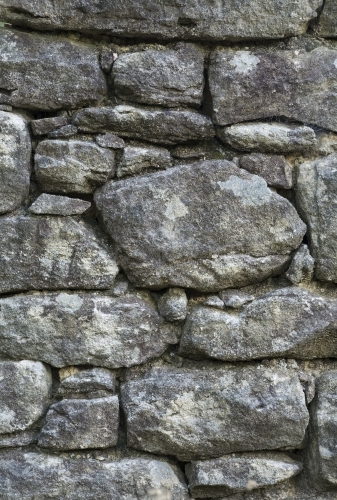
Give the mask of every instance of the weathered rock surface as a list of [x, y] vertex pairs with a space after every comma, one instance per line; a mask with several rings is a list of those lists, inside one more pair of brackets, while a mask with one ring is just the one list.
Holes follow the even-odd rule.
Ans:
[[141, 139], [155, 143], [170, 144], [182, 143], [191, 140], [211, 139], [215, 134], [214, 128], [210, 119], [203, 115], [196, 112], [172, 110], [168, 111], [148, 109], [142, 109], [130, 106], [120, 105], [115, 107], [95, 108], [88, 108], [78, 112], [74, 118], [74, 123], [82, 132], [111, 132], [120, 136]]
[[118, 437], [119, 415], [119, 404], [118, 395], [109, 397], [93, 399], [66, 399], [52, 405], [47, 413], [45, 422], [38, 439], [39, 446], [59, 450], [64, 450], [94, 448], [105, 448], [117, 445]]
[[71, 394], [84, 394], [94, 392], [101, 390], [113, 392], [115, 391], [115, 377], [109, 370], [102, 368], [91, 368], [93, 369], [82, 370], [62, 380], [57, 394], [63, 396]]
[[307, 245], [302, 245], [295, 254], [290, 266], [286, 273], [286, 277], [294, 284], [298, 284], [302, 282], [306, 282], [311, 281], [314, 273], [314, 267], [315, 261], [311, 256]]
[[33, 500], [38, 491], [39, 499], [91, 500], [95, 498], [102, 500], [157, 500], [157, 495], [152, 492], [158, 490], [176, 500], [188, 500], [189, 495], [181, 473], [169, 464], [156, 460], [136, 458], [109, 462], [100, 462], [95, 460], [85, 459], [75, 460], [42, 453], [17, 451], [0, 452], [0, 496], [7, 500]]
[[124, 149], [123, 155], [117, 169], [117, 177], [121, 178], [125, 176], [140, 173], [145, 169], [149, 168], [164, 169], [169, 168], [172, 162], [170, 152], [166, 149], [162, 148], [136, 147], [129, 146]]
[[337, 282], [337, 255], [335, 250], [337, 243], [337, 207], [335, 202], [337, 193], [337, 153], [324, 158], [301, 164], [297, 170], [296, 195], [296, 204], [301, 214], [308, 226], [309, 247], [312, 255], [316, 263], [316, 269], [315, 273], [318, 279], [325, 281], [330, 281]]
[[51, 395], [52, 379], [50, 370], [40, 362], [28, 361], [19, 361], [21, 362], [5, 361], [0, 361], [0, 434], [10, 433], [25, 430], [42, 417], [48, 406]]
[[53, 36], [40, 35], [5, 29], [1, 31], [0, 42], [0, 102], [22, 108], [27, 108], [33, 110], [50, 110], [74, 108], [99, 104], [107, 92], [105, 77], [99, 66], [98, 51], [91, 46], [71, 41], [67, 39]]
[[2, 0], [0, 8], [1, 19], [26, 27], [48, 30], [54, 29], [102, 33], [113, 35], [132, 37], [144, 36], [160, 38], [171, 38], [218, 40], [228, 40], [278, 38], [305, 33], [309, 21], [317, 15], [316, 10], [322, 5], [322, 0], [295, 0], [291, 4], [285, 3], [281, 8], [277, 0], [269, 0], [268, 6], [260, 0], [238, 4], [233, 0], [228, 1], [224, 4], [211, 1], [184, 1], [172, 0], [168, 3], [163, 4], [150, 0], [141, 2], [129, 0], [117, 4], [109, 0], [93, 5], [91, 1], [67, 0], [59, 0], [56, 4], [48, 0], [33, 3], [29, 0]]
[[240, 314], [235, 315], [205, 307], [198, 307], [194, 308], [186, 321], [180, 345], [180, 354], [189, 357], [198, 358], [209, 357], [217, 359], [230, 361], [277, 357], [292, 357], [302, 359], [322, 358], [326, 357], [337, 356], [337, 301], [318, 296], [299, 288], [294, 288], [281, 289], [263, 296], [246, 305]]
[[179, 288], [171, 288], [166, 292], [165, 292], [159, 300], [158, 304], [158, 308], [159, 312], [165, 319], [169, 321], [184, 320], [187, 315], [187, 308], [188, 302], [186, 294], [184, 290]]
[[273, 485], [286, 480], [298, 474], [302, 469], [302, 464], [290, 458], [284, 453], [277, 453], [251, 453], [230, 455], [217, 459], [205, 461], [198, 461], [192, 462], [186, 466], [186, 473], [189, 483], [191, 494], [196, 498], [218, 498], [241, 492], [245, 492]]
[[99, 186], [115, 175], [115, 157], [112, 151], [100, 147], [94, 143], [87, 141], [79, 141], [45, 140], [40, 143], [36, 149], [35, 160], [35, 170], [37, 180], [43, 189], [49, 192], [74, 193], [92, 193]]
[[121, 98], [133, 102], [171, 107], [183, 105], [199, 107], [203, 96], [204, 72], [204, 52], [195, 46], [187, 44], [179, 44], [176, 49], [156, 50], [148, 50], [140, 52], [121, 54], [113, 65], [112, 76], [115, 92]]
[[19, 116], [11, 113], [0, 111], [0, 141], [1, 145], [0, 152], [0, 214], [12, 211], [20, 205], [28, 194], [30, 181], [30, 171], [31, 143], [26, 120]]
[[178, 342], [178, 330], [170, 325], [166, 325], [151, 302], [135, 295], [131, 295], [115, 298], [88, 293], [69, 294], [63, 292], [16, 296], [0, 299], [0, 354], [16, 359], [39, 359], [57, 367], [88, 364], [110, 368], [136, 365], [161, 355], [169, 344]]
[[276, 116], [281, 116], [337, 131], [337, 68], [334, 63], [337, 57], [337, 51], [322, 45], [311, 51], [297, 50], [289, 50], [270, 52], [231, 51], [227, 50], [217, 51], [213, 54], [210, 69], [210, 88], [213, 99], [215, 124], [224, 125]]
[[125, 143], [124, 143], [123, 139], [120, 138], [114, 135], [109, 133], [105, 133], [104, 135], [100, 135], [96, 136], [96, 141], [98, 145], [105, 148], [122, 149], [125, 147]]
[[28, 430], [9, 434], [0, 434], [0, 448], [11, 448], [21, 446], [27, 446], [34, 443], [37, 443], [37, 437], [38, 435], [36, 430]]
[[219, 293], [220, 298], [223, 302], [226, 307], [235, 308], [239, 308], [243, 306], [248, 303], [253, 301], [255, 296], [240, 290], [230, 289], [228, 290], [224, 290]]
[[185, 166], [181, 166], [140, 178], [134, 178], [116, 183], [108, 183], [95, 194], [96, 203], [102, 214], [105, 225], [115, 242], [120, 262], [129, 279], [138, 285], [157, 289], [173, 286], [194, 288], [205, 291], [211, 291], [258, 282], [269, 276], [280, 274], [289, 261], [289, 253], [299, 246], [305, 231], [304, 225], [289, 202], [267, 188], [266, 182], [226, 161], [207, 161]]
[[259, 175], [265, 179], [268, 185], [276, 188], [287, 189], [291, 189], [293, 186], [293, 176], [291, 167], [284, 157], [285, 156], [270, 155], [255, 153], [257, 154], [246, 155], [240, 158], [240, 167], [243, 168], [253, 174]]
[[308, 420], [303, 391], [297, 376], [286, 371], [269, 370], [262, 367], [243, 367], [236, 369], [215, 369], [210, 371], [199, 369], [185, 369], [164, 368], [151, 370], [142, 378], [131, 380], [122, 385], [122, 403], [127, 421], [127, 433], [128, 445], [134, 448], [162, 454], [176, 455], [180, 460], [208, 459], [233, 452], [277, 449], [286, 447], [295, 448], [301, 447]]
[[68, 138], [72, 137], [77, 134], [78, 130], [74, 125], [70, 124], [69, 124], [60, 128], [49, 133], [48, 134], [48, 138], [51, 139], [61, 139]]
[[0, 267], [0, 293], [30, 290], [57, 289], [67, 288], [76, 289], [106, 289], [111, 286], [118, 271], [116, 262], [106, 247], [101, 244], [92, 228], [83, 222], [68, 218], [48, 216], [41, 217], [11, 216], [0, 218], [0, 244], [1, 248]]
[[30, 122], [33, 133], [36, 136], [40, 136], [45, 135], [66, 125], [67, 125], [68, 121], [66, 117], [62, 116], [47, 118], [33, 120]]
[[68, 216], [73, 215], [79, 215], [86, 211], [91, 205], [91, 203], [80, 199], [70, 198], [63, 196], [57, 196], [44, 193], [39, 196], [35, 202], [29, 207], [29, 211], [34, 214], [39, 215], [43, 214], [54, 215]]
[[337, 34], [337, 6], [334, 0], [324, 0], [324, 7], [319, 19], [318, 30], [318, 35], [322, 37], [336, 38]]

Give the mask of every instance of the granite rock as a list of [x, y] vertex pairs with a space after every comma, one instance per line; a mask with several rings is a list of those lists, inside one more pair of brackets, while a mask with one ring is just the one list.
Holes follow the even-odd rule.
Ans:
[[0, 448], [13, 448], [21, 446], [26, 446], [37, 443], [37, 438], [38, 434], [36, 430], [27, 430], [19, 432], [8, 434], [0, 434]]
[[188, 302], [186, 294], [184, 290], [179, 288], [171, 288], [163, 294], [159, 300], [158, 305], [158, 309], [160, 314], [168, 321], [184, 320], [187, 315], [187, 308]]
[[334, 0], [325, 0], [323, 10], [319, 18], [319, 22], [318, 26], [317, 33], [320, 37], [337, 38], [337, 6]]
[[68, 121], [66, 117], [62, 116], [58, 116], [56, 117], [46, 118], [35, 120], [33, 120], [30, 122], [33, 133], [36, 136], [41, 136], [46, 135], [51, 132], [64, 126], [67, 125]]
[[80, 199], [70, 198], [63, 196], [58, 196], [42, 193], [37, 199], [29, 208], [30, 212], [36, 215], [46, 214], [49, 215], [58, 215], [62, 216], [79, 215], [86, 211], [91, 205], [91, 203]]
[[315, 261], [311, 256], [309, 251], [308, 246], [303, 244], [296, 252], [289, 268], [286, 273], [286, 277], [294, 284], [296, 285], [302, 282], [311, 282], [314, 272], [314, 267]]
[[161, 148], [139, 147], [128, 146], [124, 150], [123, 155], [117, 169], [117, 177], [121, 178], [125, 176], [141, 173], [145, 169], [149, 168], [158, 169], [165, 169], [171, 167], [171, 158], [170, 153], [167, 149]]
[[290, 165], [283, 156], [261, 154], [255, 153], [256, 154], [246, 155], [240, 158], [240, 167], [243, 168], [253, 174], [259, 175], [265, 179], [268, 185], [276, 188], [287, 189], [291, 189], [293, 186], [293, 180], [292, 169]]
[[112, 134], [108, 133], [105, 134], [96, 136], [96, 141], [98, 145], [104, 148], [121, 149], [123, 149], [125, 146], [124, 140]]
[[71, 124], [68, 124], [49, 133], [48, 134], [48, 138], [51, 139], [59, 139], [68, 138], [72, 137], [76, 135], [78, 131], [77, 127]]
[[103, 368], [93, 368], [91, 369], [85, 369], [73, 374], [61, 381], [57, 394], [60, 396], [66, 396], [76, 394], [83, 394], [94, 393], [97, 391], [105, 391], [113, 393], [115, 390], [115, 378], [111, 371]]

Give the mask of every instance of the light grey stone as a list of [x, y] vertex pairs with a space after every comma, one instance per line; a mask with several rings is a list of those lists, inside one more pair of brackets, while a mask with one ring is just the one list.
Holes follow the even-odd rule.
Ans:
[[96, 136], [96, 141], [98, 145], [105, 148], [122, 149], [125, 147], [125, 143], [124, 143], [123, 139], [120, 138], [112, 134], [108, 133], [105, 134]]
[[62, 380], [57, 394], [61, 396], [66, 396], [70, 394], [84, 394], [101, 390], [113, 392], [115, 391], [115, 377], [109, 370], [102, 368], [94, 368], [90, 369], [82, 370]]
[[79, 215], [86, 211], [91, 205], [91, 203], [80, 199], [70, 198], [63, 196], [59, 196], [42, 193], [37, 199], [34, 203], [30, 206], [29, 211], [34, 214], [39, 215], [43, 214], [54, 215], [68, 216], [73, 215]]
[[254, 301], [254, 296], [250, 294], [243, 292], [239, 290], [235, 290], [228, 289], [230, 290], [225, 290], [220, 292], [219, 295], [221, 299], [226, 307], [235, 308], [239, 308], [250, 302]]
[[189, 487], [192, 495], [196, 498], [218, 498], [228, 496], [240, 492], [247, 492], [252, 490], [274, 485], [278, 483], [286, 480], [300, 473], [302, 469], [302, 464], [292, 459], [285, 453], [251, 453], [230, 455], [219, 458], [206, 461], [194, 461], [186, 465], [186, 473], [189, 483]]
[[49, 133], [48, 134], [48, 138], [51, 139], [59, 139], [68, 138], [72, 137], [77, 134], [78, 128], [71, 124], [69, 124], [60, 128]]
[[29, 192], [30, 176], [31, 141], [26, 120], [15, 114], [0, 111], [0, 141], [1, 145], [0, 154], [0, 214], [12, 211], [21, 205]]
[[28, 430], [20, 432], [0, 435], [0, 448], [12, 448], [22, 446], [26, 446], [37, 443], [37, 438], [38, 434], [36, 430]]
[[311, 281], [314, 273], [314, 267], [315, 261], [311, 256], [307, 245], [302, 245], [295, 254], [291, 264], [289, 268], [286, 273], [286, 277], [294, 284], [298, 284], [302, 282], [306, 282]]
[[268, 185], [276, 188], [287, 189], [291, 189], [293, 186], [293, 180], [292, 169], [290, 165], [283, 156], [272, 155], [268, 155], [256, 153], [257, 154], [246, 155], [240, 158], [240, 167], [243, 168], [253, 174], [259, 175], [265, 179]]
[[71, 459], [43, 453], [19, 451], [8, 451], [0, 453], [0, 496], [7, 500], [34, 500], [38, 494], [39, 500], [56, 499], [79, 500], [91, 500], [95, 498], [101, 500], [159, 500], [154, 491], [161, 490], [162, 494], [168, 495], [175, 500], [189, 500], [188, 490], [182, 475], [176, 468], [162, 461], [144, 458], [135, 458], [101, 462], [90, 459]]
[[204, 80], [204, 63], [205, 53], [195, 45], [179, 43], [175, 49], [153, 50], [149, 49], [145, 51], [121, 54], [113, 65], [112, 78], [117, 96], [128, 101], [146, 104], [173, 107], [184, 105], [195, 107], [199, 107], [202, 101]]
[[215, 291], [230, 287], [241, 286], [262, 281], [269, 276], [277, 275], [287, 268], [291, 251], [299, 246], [305, 232], [305, 227], [291, 204], [286, 200], [270, 190], [264, 180], [245, 171], [226, 161], [209, 161], [173, 168], [144, 177], [137, 177], [114, 183], [108, 183], [95, 193], [95, 200], [107, 230], [114, 240], [119, 260], [129, 279], [137, 285], [150, 288], [185, 287], [206, 291]]
[[236, 149], [243, 151], [255, 151], [269, 153], [286, 153], [306, 150], [314, 147], [316, 143], [316, 138], [313, 129], [306, 127], [293, 126], [276, 123], [248, 123], [240, 124], [217, 130], [218, 136], [225, 142]]
[[337, 152], [337, 134], [331, 132], [321, 131], [316, 134], [317, 139], [317, 143], [316, 150], [319, 155], [326, 156]]
[[296, 204], [300, 213], [308, 226], [308, 234], [310, 253], [315, 260], [316, 268], [315, 273], [318, 280], [337, 282], [337, 255], [335, 251], [337, 243], [337, 227], [336, 223], [337, 215], [337, 207], [335, 202], [337, 193], [337, 154], [333, 154], [321, 159], [307, 162], [298, 166], [297, 170], [296, 191]]
[[188, 302], [186, 294], [184, 290], [179, 288], [171, 288], [162, 295], [158, 303], [158, 308], [159, 312], [165, 319], [169, 321], [184, 320], [187, 315], [187, 306]]
[[0, 44], [0, 102], [25, 109], [50, 111], [60, 109], [69, 109], [99, 104], [107, 93], [107, 87], [104, 75], [99, 66], [98, 51], [95, 47], [85, 44], [72, 41], [70, 39], [6, 29], [1, 31]]
[[37, 181], [43, 189], [49, 192], [74, 193], [92, 193], [99, 186], [115, 175], [115, 161], [114, 152], [100, 147], [94, 143], [87, 141], [77, 141], [45, 140], [40, 143], [36, 149], [35, 158], [35, 169]]
[[212, 56], [209, 74], [210, 88], [213, 100], [214, 111], [213, 116], [215, 124], [223, 126], [230, 124], [278, 116], [317, 125], [337, 132], [337, 69], [334, 63], [337, 57], [337, 50], [321, 45], [310, 51], [302, 49], [263, 52], [244, 50], [237, 51], [229, 50], [216, 51]]
[[62, 116], [58, 116], [56, 117], [46, 118], [35, 120], [33, 120], [30, 122], [33, 133], [36, 136], [40, 136], [45, 135], [68, 124], [68, 121], [66, 117]]
[[181, 110], [163, 110], [143, 109], [135, 107], [123, 105], [113, 107], [97, 108], [89, 108], [79, 111], [74, 118], [74, 123], [82, 132], [111, 132], [120, 136], [146, 140], [152, 142], [166, 144], [170, 145], [194, 140], [211, 139], [215, 134], [214, 128], [209, 118], [195, 111]]
[[119, 403], [118, 396], [110, 396], [110, 397], [91, 399], [64, 399], [63, 401], [53, 404], [48, 411], [44, 425], [39, 435], [38, 442], [39, 446], [52, 449], [63, 450], [94, 448], [104, 448], [116, 446], [118, 439], [119, 413]]
[[129, 146], [124, 149], [123, 155], [117, 169], [117, 177], [121, 178], [125, 176], [141, 173], [143, 170], [148, 168], [165, 169], [171, 167], [171, 158], [170, 153], [167, 149], [161, 148], [137, 147]]
[[48, 406], [51, 395], [52, 381], [50, 370], [46, 366], [39, 362], [25, 360], [20, 362], [8, 361], [0, 361], [0, 399], [1, 403], [0, 410], [0, 434], [6, 434], [24, 430], [28, 428], [42, 417]]
[[284, 288], [260, 297], [244, 307], [242, 311], [235, 315], [202, 306], [195, 307], [191, 312], [186, 321], [181, 340], [179, 350], [180, 355], [198, 359], [206, 357], [229, 361], [246, 360], [277, 357], [289, 357], [299, 359], [328, 358], [337, 355], [337, 341], [335, 333], [337, 329], [337, 301], [324, 298], [299, 288]]
[[75, 289], [106, 289], [112, 286], [114, 279], [118, 272], [118, 268], [111, 251], [99, 241], [95, 232], [92, 227], [85, 223], [68, 217], [42, 216], [10, 216], [0, 218], [0, 245], [1, 249], [0, 284], [0, 293], [4, 293], [31, 290], [54, 290], [66, 288]]
[[0, 299], [0, 354], [15, 359], [38, 359], [57, 367], [76, 365], [91, 365], [110, 368], [126, 367], [141, 364], [164, 353], [169, 344], [176, 344], [179, 339], [180, 329], [165, 323], [147, 297], [143, 298], [136, 295], [130, 295], [118, 298], [91, 293], [83, 293], [73, 294], [62, 292], [28, 295], [19, 295]]
[[337, 38], [337, 6], [334, 0], [325, 0], [323, 10], [319, 18], [319, 22], [318, 26], [317, 33], [320, 37]]
[[297, 376], [285, 370], [266, 369], [262, 366], [210, 370], [194, 369], [162, 368], [153, 369], [141, 378], [130, 380], [122, 385], [121, 391], [122, 403], [127, 422], [127, 442], [130, 447], [156, 453], [174, 455], [184, 461], [213, 458], [234, 452], [264, 450], [301, 447], [308, 422], [308, 417], [303, 390]]
[[219, 296], [213, 295], [211, 296], [210, 296], [206, 299], [203, 302], [203, 304], [208, 306], [210, 307], [214, 307], [219, 309], [223, 309], [224, 307], [224, 303], [220, 298]]

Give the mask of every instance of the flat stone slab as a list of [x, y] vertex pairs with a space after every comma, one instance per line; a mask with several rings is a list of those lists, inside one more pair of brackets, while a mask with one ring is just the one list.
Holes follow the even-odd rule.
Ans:
[[74, 198], [70, 198], [63, 196], [57, 196], [49, 194], [44, 193], [37, 198], [37, 199], [29, 208], [29, 212], [38, 215], [60, 215], [62, 216], [79, 215], [86, 211], [91, 205], [91, 203], [83, 200]]
[[118, 166], [117, 173], [118, 178], [124, 177], [130, 175], [142, 173], [145, 169], [165, 169], [170, 167], [172, 163], [170, 152], [164, 148], [156, 148], [127, 146], [124, 150], [122, 157]]
[[249, 173], [226, 161], [207, 161], [194, 164], [176, 167], [163, 172], [107, 184], [95, 193], [95, 201], [102, 215], [105, 226], [115, 243], [119, 261], [130, 280], [139, 286], [158, 289], [172, 286], [193, 288], [204, 291], [214, 291], [261, 281], [270, 276], [277, 275], [287, 268], [290, 253], [300, 245], [305, 231], [305, 226], [290, 203], [267, 187], [265, 180]]
[[61, 128], [67, 125], [68, 121], [67, 117], [61, 116], [46, 118], [36, 120], [32, 120], [30, 123], [32, 131], [35, 136], [42, 136]]
[[61, 381], [57, 394], [63, 396], [71, 394], [87, 394], [94, 393], [97, 391], [115, 392], [115, 377], [112, 372], [104, 368], [92, 368], [79, 371], [67, 377]]
[[273, 370], [258, 366], [208, 370], [164, 368], [153, 369], [140, 378], [130, 380], [123, 384], [121, 390], [122, 405], [126, 416], [127, 426], [127, 442], [130, 447], [155, 453], [174, 455], [184, 461], [218, 457], [232, 452], [265, 450], [285, 448], [301, 448], [308, 420], [308, 416], [303, 390], [297, 376], [287, 371]]
[[169, 344], [176, 344], [179, 339], [179, 330], [164, 322], [151, 302], [134, 294], [118, 298], [90, 293], [69, 294], [62, 292], [27, 295], [19, 295], [0, 299], [0, 354], [16, 359], [38, 359], [57, 367], [86, 364], [110, 368], [138, 365], [163, 354]]

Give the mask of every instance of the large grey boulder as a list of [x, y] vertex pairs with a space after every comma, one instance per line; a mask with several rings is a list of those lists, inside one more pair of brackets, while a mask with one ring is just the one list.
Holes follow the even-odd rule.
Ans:
[[301, 164], [297, 169], [296, 194], [296, 204], [299, 211], [308, 226], [309, 247], [316, 264], [316, 269], [315, 274], [319, 280], [337, 282], [337, 255], [335, 250], [337, 243], [337, 207], [335, 202], [337, 193], [337, 153], [330, 156]]
[[31, 141], [26, 120], [15, 114], [0, 111], [0, 141], [1, 145], [0, 154], [0, 214], [9, 212], [20, 206], [28, 194], [29, 190], [30, 176]]
[[242, 492], [246, 493], [253, 490], [272, 486], [288, 479], [300, 473], [302, 469], [302, 464], [292, 459], [285, 453], [269, 452], [262, 453], [250, 453], [230, 455], [215, 459], [204, 461], [194, 461], [186, 465], [186, 473], [189, 483], [190, 491], [194, 498], [219, 498]]
[[52, 110], [68, 108], [73, 108], [98, 104], [105, 96], [107, 89], [105, 78], [99, 66], [97, 49], [85, 44], [81, 44], [65, 38], [41, 35], [6, 29], [1, 31], [0, 36], [0, 101], [17, 107], [35, 110]]
[[38, 494], [39, 500], [56, 499], [79, 500], [91, 500], [95, 498], [101, 500], [158, 500], [158, 491], [175, 500], [189, 500], [188, 490], [182, 475], [176, 468], [162, 461], [144, 458], [136, 458], [102, 462], [91, 459], [71, 459], [42, 453], [22, 451], [7, 451], [0, 454], [0, 497], [7, 500], [35, 500]]
[[136, 365], [161, 355], [169, 344], [177, 344], [179, 331], [171, 325], [166, 324], [157, 312], [153, 304], [144, 298], [133, 295], [116, 298], [89, 293], [69, 294], [63, 292], [28, 295], [19, 295], [6, 298], [0, 300], [0, 354], [16, 359], [38, 359], [57, 367], [88, 364], [112, 368]]
[[175, 144], [195, 140], [211, 139], [215, 134], [214, 128], [209, 118], [195, 111], [181, 110], [169, 110], [143, 109], [135, 107], [123, 105], [113, 107], [95, 108], [89, 108], [79, 111], [74, 117], [74, 123], [82, 132], [111, 132], [120, 136], [146, 140], [154, 143], [171, 144]]
[[116, 262], [106, 247], [99, 242], [96, 234], [92, 228], [83, 222], [70, 218], [47, 216], [31, 217], [21, 216], [0, 218], [0, 244], [1, 248], [0, 267], [0, 293], [30, 290], [57, 289], [67, 288], [76, 289], [107, 289], [112, 285], [118, 272], [118, 268]]
[[212, 56], [209, 73], [210, 88], [213, 100], [213, 117], [216, 124], [221, 126], [236, 123], [276, 116], [281, 116], [337, 131], [337, 114], [334, 110], [337, 106], [337, 70], [334, 63], [337, 57], [337, 50], [321, 45], [311, 51], [299, 50], [287, 50], [272, 52], [263, 52], [243, 50], [238, 51], [226, 50], [215, 51]]
[[333, 38], [337, 38], [337, 6], [335, 0], [325, 0], [323, 10], [319, 18], [319, 22], [317, 31], [319, 36], [324, 37]]
[[181, 166], [140, 178], [134, 178], [116, 183], [108, 183], [95, 193], [96, 203], [102, 215], [105, 226], [115, 243], [120, 263], [131, 281], [138, 285], [158, 289], [172, 286], [189, 287], [205, 291], [211, 291], [258, 282], [270, 276], [280, 274], [287, 265], [291, 251], [299, 246], [305, 232], [305, 226], [290, 203], [269, 189], [264, 179], [249, 173], [226, 161], [208, 161], [189, 165]]
[[45, 412], [48, 406], [51, 395], [52, 381], [51, 372], [46, 366], [39, 362], [25, 360], [20, 362], [8, 361], [0, 361], [0, 434], [12, 433], [25, 430], [40, 418]]
[[302, 359], [307, 359], [337, 356], [337, 341], [336, 334], [331, 332], [337, 332], [337, 301], [318, 296], [299, 288], [294, 288], [281, 289], [258, 298], [246, 305], [237, 315], [203, 306], [193, 308], [185, 324], [180, 345], [180, 354], [188, 357], [197, 358], [208, 357], [228, 361], [278, 357], [292, 357]]
[[115, 157], [113, 152], [109, 149], [103, 148], [92, 142], [71, 140], [67, 141], [57, 140], [45, 140], [40, 143], [36, 149], [35, 158], [35, 170], [37, 180], [43, 190], [53, 193], [57, 192], [62, 193], [93, 193], [97, 186], [104, 184], [107, 180], [113, 178], [115, 171]]
[[185, 461], [216, 457], [233, 452], [293, 448], [301, 448], [308, 420], [308, 414], [305, 404], [304, 394], [297, 375], [284, 371], [267, 369], [262, 366], [225, 369], [196, 369], [157, 368], [146, 373], [143, 377], [130, 380], [123, 384], [121, 390], [122, 403], [127, 422], [127, 442], [130, 447], [156, 453], [174, 455]]
[[113, 66], [112, 77], [115, 91], [118, 97], [133, 102], [171, 107], [183, 105], [195, 107], [200, 107], [203, 94], [204, 74], [204, 52], [195, 45], [179, 44], [176, 49], [156, 50], [147, 50], [140, 52], [127, 53], [119, 55]]
[[0, 7], [0, 18], [14, 24], [37, 29], [50, 30], [54, 29], [100, 33], [128, 37], [174, 38], [179, 39], [231, 40], [276, 38], [297, 35], [305, 32], [309, 21], [317, 16], [316, 10], [322, 5], [322, 0], [295, 0], [290, 3], [282, 3], [281, 8], [278, 0], [269, 0], [267, 6], [264, 1], [258, 0], [238, 4], [235, 0], [227, 0], [225, 4], [211, 1], [173, 0], [163, 3], [152, 0], [127, 0], [120, 2], [109, 0], [94, 3], [90, 0], [58, 0], [56, 3], [50, 0], [41, 0], [37, 2], [29, 0], [2, 0]]

